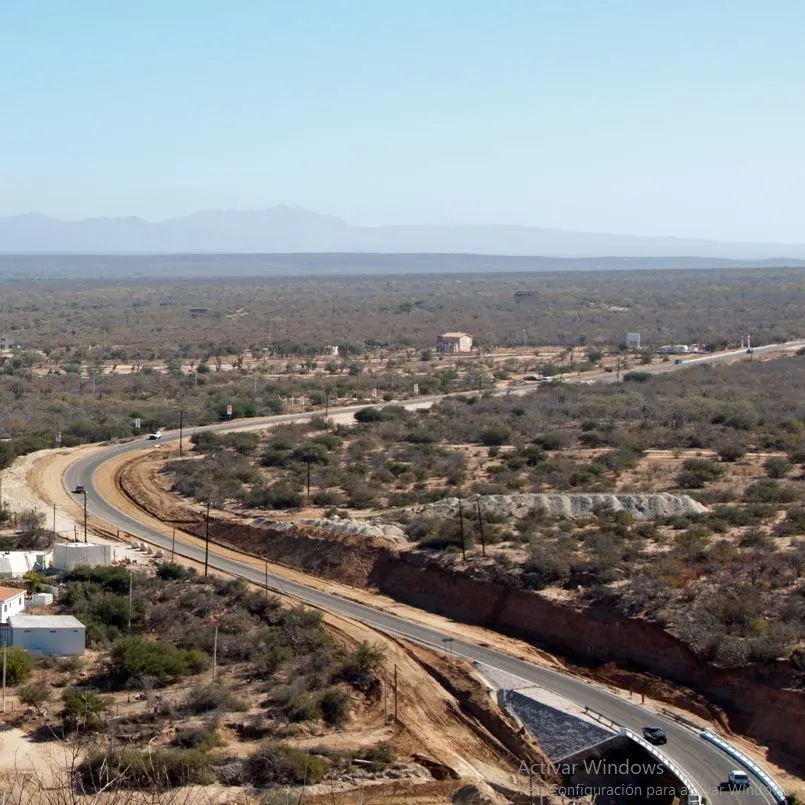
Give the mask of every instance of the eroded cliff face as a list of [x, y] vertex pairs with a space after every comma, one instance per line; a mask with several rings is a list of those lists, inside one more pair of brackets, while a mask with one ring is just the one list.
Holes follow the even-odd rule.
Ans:
[[[805, 753], [805, 691], [794, 689], [797, 673], [790, 662], [759, 664], [736, 670], [720, 669], [699, 661], [687, 647], [658, 624], [624, 616], [602, 605], [585, 606], [552, 600], [542, 594], [476, 578], [463, 570], [442, 565], [420, 552], [395, 550], [387, 540], [344, 533], [337, 534], [319, 527], [305, 526], [273, 528], [268, 520], [260, 525], [243, 524], [216, 518], [211, 521], [211, 540], [309, 573], [362, 588], [373, 588], [406, 604], [449, 616], [455, 620], [491, 628], [522, 638], [576, 662], [596, 667], [612, 662], [629, 671], [648, 672], [691, 689], [725, 711], [733, 728], [770, 746], [773, 761], [792, 768], [801, 767]], [[205, 525], [199, 514], [188, 508], [177, 514], [176, 526], [203, 538]], [[630, 687], [658, 695], [647, 676], [629, 674]], [[121, 485], [133, 500], [150, 511], [150, 501], [121, 477]]]
[[[345, 536], [335, 540], [328, 532], [304, 529], [275, 531], [267, 527], [233, 526], [220, 521], [212, 529], [213, 537], [220, 542], [241, 547], [268, 559], [338, 581], [366, 588], [373, 588], [404, 603], [444, 615], [463, 622], [489, 627], [525, 639], [578, 663], [597, 666], [612, 662], [633, 671], [646, 671], [691, 689], [727, 713], [731, 727], [770, 746], [775, 761], [793, 768], [805, 757], [805, 691], [794, 690], [796, 671], [789, 662], [759, 665], [737, 670], [723, 670], [702, 662], [682, 643], [656, 623], [627, 618], [603, 606], [578, 607], [550, 599], [538, 593], [483, 581], [453, 568], [444, 567], [420, 553], [393, 551], [384, 542]], [[631, 688], [662, 697], [648, 679], [630, 675]], [[671, 699], [670, 704], [683, 705], [692, 703]]]

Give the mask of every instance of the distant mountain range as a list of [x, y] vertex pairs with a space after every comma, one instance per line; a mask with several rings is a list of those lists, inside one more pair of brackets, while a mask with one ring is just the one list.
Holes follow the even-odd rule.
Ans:
[[[632, 258], [704, 258], [779, 265], [795, 265], [805, 259], [805, 244], [734, 243], [667, 237], [646, 237], [578, 232], [518, 226], [459, 226], [425, 225], [364, 227], [349, 225], [342, 220], [296, 207], [281, 206], [258, 211], [205, 211], [160, 222], [149, 222], [139, 218], [97, 218], [66, 222], [37, 213], [0, 218], [0, 254], [227, 254], [299, 253], [456, 254], [532, 256], [555, 258], [627, 257]], [[707, 267], [698, 260], [696, 267]]]

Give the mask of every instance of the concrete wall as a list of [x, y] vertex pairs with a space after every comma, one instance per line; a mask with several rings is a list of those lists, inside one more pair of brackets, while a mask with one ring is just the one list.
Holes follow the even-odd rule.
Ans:
[[12, 629], [12, 645], [33, 652], [51, 656], [79, 656], [84, 654], [85, 648], [86, 632], [84, 627], [51, 629], [39, 627]]
[[71, 543], [67, 544], [55, 544], [53, 565], [56, 569], [65, 570], [70, 570], [78, 566], [106, 566], [112, 564], [115, 559], [115, 551], [114, 546], [106, 544], [78, 543]]

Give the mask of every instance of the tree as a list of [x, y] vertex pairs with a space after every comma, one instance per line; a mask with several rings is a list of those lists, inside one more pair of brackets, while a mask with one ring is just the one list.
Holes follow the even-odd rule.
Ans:
[[27, 706], [38, 708], [50, 699], [51, 691], [51, 687], [43, 681], [29, 683], [20, 687], [17, 693], [20, 702]]
[[773, 479], [779, 479], [785, 477], [791, 470], [793, 466], [791, 462], [788, 458], [781, 456], [772, 456], [767, 459], [764, 466], [768, 476]]
[[62, 712], [62, 719], [66, 729], [71, 730], [83, 729], [89, 731], [98, 731], [103, 727], [106, 715], [112, 710], [112, 700], [90, 690], [83, 691], [76, 688], [66, 688], [63, 695], [64, 708]]

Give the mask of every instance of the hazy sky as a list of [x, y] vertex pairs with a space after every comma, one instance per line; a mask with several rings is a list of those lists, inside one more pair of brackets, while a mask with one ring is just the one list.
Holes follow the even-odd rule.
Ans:
[[0, 216], [36, 210], [59, 217], [136, 215], [155, 220], [208, 208], [259, 208], [284, 203], [336, 215], [352, 223], [510, 223], [599, 231], [752, 240], [805, 241], [805, 3], [801, 0], [265, 0], [112, 0], [1, 0], [0, 13]]

